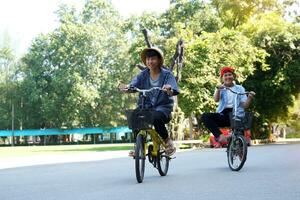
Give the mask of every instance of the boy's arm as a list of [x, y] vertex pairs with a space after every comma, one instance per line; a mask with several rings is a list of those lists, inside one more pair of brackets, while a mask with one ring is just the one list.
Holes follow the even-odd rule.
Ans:
[[243, 104], [244, 109], [247, 109], [250, 105], [254, 97], [255, 93], [252, 91], [251, 91], [248, 96], [246, 100]]
[[[242, 104], [244, 109], [247, 109], [250, 105], [254, 97], [255, 93], [256, 92], [251, 91], [248, 96], [248, 98], [246, 95], [242, 95], [241, 100]], [[241, 93], [244, 93], [245, 92], [245, 88], [241, 86]]]
[[164, 90], [171, 96], [180, 94], [179, 93], [179, 91], [176, 80], [172, 73], [170, 73], [168, 78], [164, 86], [163, 85], [163, 90]]
[[137, 76], [133, 78], [130, 84], [126, 85], [127, 84], [120, 84], [118, 87], [120, 91], [124, 92], [128, 92], [129, 88], [132, 87], [138, 87], [139, 85], [140, 80], [139, 76]]
[[135, 76], [137, 77], [134, 77], [129, 85], [129, 86], [134, 87], [138, 87], [139, 83], [139, 78], [140, 80], [139, 76]]

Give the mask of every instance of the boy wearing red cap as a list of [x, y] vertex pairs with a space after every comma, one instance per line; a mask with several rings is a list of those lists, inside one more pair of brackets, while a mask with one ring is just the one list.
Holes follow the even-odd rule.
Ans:
[[220, 73], [221, 85], [218, 85], [216, 89], [214, 94], [214, 98], [215, 102], [219, 102], [219, 104], [216, 113], [203, 113], [201, 119], [206, 127], [212, 132], [218, 142], [222, 143], [227, 141], [226, 137], [220, 131], [219, 127], [230, 127], [230, 122], [229, 113], [234, 112], [236, 102], [237, 104], [237, 108], [236, 112], [238, 117], [244, 117], [245, 113], [244, 109], [248, 108], [255, 94], [254, 92], [250, 92], [249, 96], [244, 95], [240, 96], [239, 101], [235, 102], [234, 94], [230, 91], [224, 88], [229, 88], [234, 91], [240, 93], [244, 93], [245, 91], [244, 87], [240, 85], [234, 84], [234, 80], [236, 76], [233, 67], [228, 66], [221, 68]]

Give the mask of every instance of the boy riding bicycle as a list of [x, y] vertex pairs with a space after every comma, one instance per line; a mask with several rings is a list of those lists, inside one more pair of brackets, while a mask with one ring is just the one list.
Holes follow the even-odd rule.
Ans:
[[[154, 121], [153, 124], [156, 131], [161, 137], [165, 142], [167, 146], [166, 152], [169, 156], [174, 154], [176, 150], [165, 126], [171, 119], [171, 113], [173, 109], [174, 101], [173, 96], [179, 94], [179, 90], [175, 78], [172, 73], [163, 66], [164, 60], [163, 54], [161, 50], [157, 48], [153, 47], [144, 49], [141, 53], [141, 59], [143, 63], [148, 67], [141, 72], [133, 79], [129, 85], [120, 85], [119, 89], [124, 92], [128, 92], [130, 87], [136, 87], [142, 89], [149, 89], [153, 87], [161, 87], [163, 91], [155, 90], [148, 94], [145, 104], [146, 108], [154, 109], [153, 116]], [[142, 101], [140, 95], [138, 102], [138, 106], [140, 106]], [[132, 150], [129, 154], [130, 156], [134, 156], [134, 152]]]
[[254, 97], [255, 92], [251, 91], [248, 96], [244, 95], [240, 96], [240, 101], [235, 101], [234, 95], [230, 90], [240, 93], [244, 93], [245, 91], [244, 87], [240, 85], [235, 84], [234, 80], [235, 80], [236, 75], [234, 71], [234, 68], [230, 67], [223, 67], [220, 71], [220, 79], [222, 84], [217, 86], [214, 94], [214, 98], [215, 102], [219, 102], [218, 108], [216, 113], [203, 113], [201, 119], [204, 124], [212, 133], [216, 139], [220, 144], [227, 142], [227, 138], [222, 133], [220, 130], [220, 127], [230, 127], [230, 113], [234, 111], [235, 105], [237, 108], [236, 112], [238, 117], [242, 117], [246, 114], [244, 109], [248, 108]]

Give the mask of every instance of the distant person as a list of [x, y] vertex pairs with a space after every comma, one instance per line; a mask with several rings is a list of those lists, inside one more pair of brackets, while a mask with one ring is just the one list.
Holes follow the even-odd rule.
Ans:
[[[227, 139], [220, 130], [220, 127], [230, 127], [230, 118], [229, 114], [234, 111], [236, 102], [235, 101], [235, 94], [225, 88], [229, 88], [234, 91], [240, 93], [244, 93], [245, 91], [244, 87], [240, 85], [235, 84], [234, 80], [235, 80], [236, 75], [234, 71], [234, 68], [230, 67], [223, 67], [220, 71], [220, 76], [221, 84], [216, 87], [214, 94], [214, 98], [215, 102], [219, 102], [216, 113], [202, 113], [201, 119], [205, 126], [211, 131], [215, 138], [219, 143], [223, 143], [227, 141]], [[238, 103], [236, 112], [238, 117], [244, 117], [245, 113], [244, 109], [248, 108], [255, 94], [252, 90], [248, 96], [244, 95], [240, 96]]]
[[[155, 129], [157, 132], [165, 142], [167, 146], [166, 150], [166, 154], [170, 156], [174, 154], [176, 150], [165, 126], [169, 122], [171, 118], [171, 113], [173, 109], [174, 101], [173, 96], [179, 94], [179, 90], [175, 78], [171, 72], [163, 66], [164, 60], [163, 54], [161, 50], [157, 48], [145, 48], [141, 53], [141, 59], [143, 63], [148, 67], [142, 71], [133, 79], [129, 85], [120, 85], [119, 88], [122, 91], [127, 92], [130, 87], [136, 87], [140, 89], [149, 89], [153, 87], [161, 87], [164, 91], [155, 90], [148, 94], [145, 104], [147, 108], [153, 108], [154, 110], [153, 114], [154, 120], [153, 124]], [[130, 151], [129, 155], [134, 157], [134, 151]], [[141, 96], [138, 102], [138, 106], [142, 105], [141, 104]]]

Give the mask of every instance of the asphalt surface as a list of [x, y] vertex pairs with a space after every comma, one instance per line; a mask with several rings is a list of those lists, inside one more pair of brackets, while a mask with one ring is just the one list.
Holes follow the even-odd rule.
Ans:
[[275, 145], [253, 146], [248, 149], [248, 158], [242, 170], [238, 172], [234, 172], [229, 169], [226, 156], [226, 149], [204, 149], [177, 153], [175, 159], [171, 161], [168, 175], [162, 178], [147, 160], [144, 182], [140, 184], [136, 183], [133, 159], [127, 157], [96, 161], [31, 166], [5, 169], [0, 169], [0, 200], [57, 200], [61, 199], [68, 200], [118, 200], [122, 199], [139, 200], [157, 199], [161, 200], [168, 199], [194, 199], [217, 200], [221, 199], [252, 200], [295, 200], [300, 199], [300, 144], [279, 144]]

